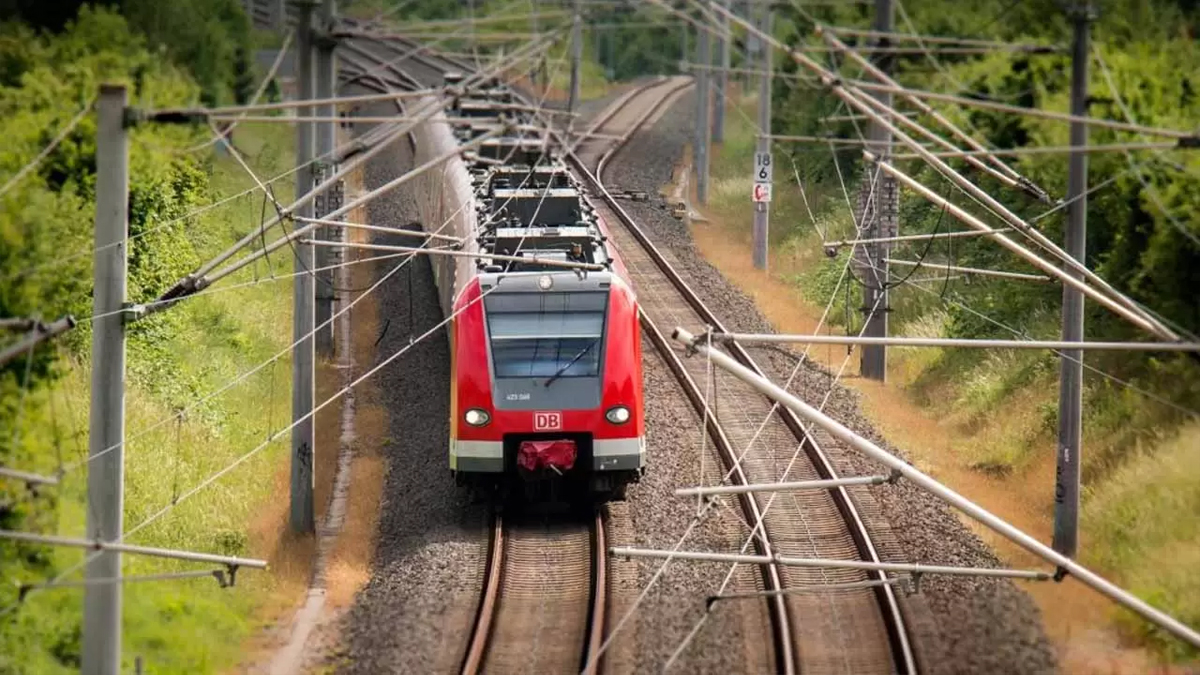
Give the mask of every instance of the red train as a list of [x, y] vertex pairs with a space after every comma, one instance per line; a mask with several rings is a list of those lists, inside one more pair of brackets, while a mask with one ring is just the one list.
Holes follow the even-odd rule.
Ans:
[[[541, 498], [588, 496], [594, 499], [623, 499], [627, 484], [639, 480], [646, 463], [642, 359], [637, 300], [608, 241], [602, 222], [567, 169], [545, 151], [540, 139], [500, 138], [464, 156], [463, 162], [441, 176], [460, 189], [445, 191], [425, 218], [427, 227], [445, 215], [465, 241], [461, 248], [478, 256], [432, 256], [444, 308], [451, 321], [450, 467], [458, 483]], [[454, 209], [461, 209], [464, 179], [470, 183], [475, 213], [455, 218]], [[473, 136], [484, 122], [476, 108], [475, 123], [454, 130], [459, 140]]]

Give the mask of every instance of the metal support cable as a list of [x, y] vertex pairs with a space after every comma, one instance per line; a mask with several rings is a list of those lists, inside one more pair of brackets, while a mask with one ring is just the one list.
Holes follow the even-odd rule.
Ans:
[[[315, 163], [329, 159], [336, 163], [344, 161], [382, 141], [388, 128], [379, 126], [360, 137], [340, 146], [332, 153], [319, 156], [307, 163], [295, 166], [263, 182], [272, 185]], [[127, 242], [155, 233], [188, 219], [195, 218], [254, 192], [260, 188], [256, 185], [197, 208], [129, 236]], [[83, 252], [71, 254], [21, 271], [12, 277], [18, 279], [43, 270], [56, 267], [78, 259], [115, 246], [120, 244], [104, 244]]]
[[[429, 119], [441, 110], [445, 99], [440, 99], [427, 105], [425, 111], [414, 117], [414, 121], [399, 129], [390, 131], [383, 141], [347, 163], [323, 183], [301, 196], [284, 210], [287, 215], [302, 205], [310, 202], [318, 195], [368, 159], [381, 152], [421, 122]], [[277, 216], [246, 235], [234, 245], [200, 267], [196, 272], [181, 280], [159, 298], [163, 301], [203, 289], [197, 286], [205, 276], [219, 265], [233, 256], [245, 246], [261, 236], [269, 229], [281, 221], [281, 217]], [[464, 88], [491, 77], [509, 61], [517, 61], [525, 57], [527, 52], [540, 48], [551, 38], [545, 38], [512, 54], [487, 70], [468, 77], [463, 84]]]
[[[893, 79], [847, 46], [831, 34], [822, 32], [822, 26], [818, 25], [816, 32], [865, 69], [871, 76], [890, 87], [903, 91], [894, 91], [888, 92], [897, 94], [926, 114], [931, 116], [936, 122], [948, 130], [961, 141], [975, 150], [988, 150], [982, 144], [916, 96], [910, 93]], [[1021, 175], [1009, 166], [995, 158], [989, 158], [995, 168], [1004, 173], [1012, 181], [1022, 181]], [[979, 160], [968, 159], [967, 161], [981, 170], [985, 165]], [[1049, 199], [1042, 190], [1038, 189], [1033, 194], [1044, 201]]]
[[[137, 432], [120, 444], [116, 444], [84, 460], [64, 467], [64, 473], [69, 472], [130, 442], [164, 425], [235, 386], [292, 351], [299, 344], [327, 326], [343, 314], [350, 310], [415, 258], [415, 253], [401, 253], [396, 256], [388, 255], [371, 257], [365, 260], [376, 260], [394, 257], [405, 256], [404, 260], [363, 293], [333, 314], [329, 319], [314, 328], [313, 332], [295, 341], [248, 371], [236, 377], [218, 389], [194, 401], [178, 413], [167, 416]], [[468, 205], [464, 203], [455, 212], [451, 213], [427, 239], [426, 244], [439, 234]], [[235, 287], [223, 287], [195, 293], [199, 295], [231, 289]], [[527, 174], [518, 187], [523, 186], [533, 174]], [[511, 196], [499, 205], [501, 209], [515, 197]], [[160, 300], [147, 306], [152, 306], [156, 303], [171, 303], [177, 300]], [[507, 158], [511, 157], [518, 149], [514, 146], [508, 153]], [[263, 283], [262, 279], [239, 286]], [[309, 270], [290, 275], [310, 274]], [[557, 61], [561, 65], [562, 59]]]
[[[275, 77], [284, 60], [291, 42], [295, 34], [295, 30], [288, 30], [282, 45], [279, 49], [276, 57], [271, 66], [251, 98], [250, 105], [255, 104], [261, 97], [269, 84]], [[223, 134], [219, 134], [202, 143], [188, 148], [183, 152], [195, 152], [211, 146], [221, 138]], [[231, 134], [241, 120], [235, 120], [224, 130], [223, 135]]]
[[[1155, 187], [1147, 181], [1141, 170], [1135, 170], [1134, 174], [1151, 199], [1176, 230], [1198, 247], [1200, 247], [1200, 237], [1191, 231], [1172, 214], [1166, 206], [1161, 195]], [[1135, 123], [1135, 119], [1131, 111], [1125, 102], [1104, 59], [1098, 45], [1092, 44], [1093, 57], [1099, 67], [1114, 101], [1128, 122]], [[1127, 148], [1125, 153], [1127, 161], [1132, 168], [1138, 166]]]
[[78, 125], [92, 109], [96, 99], [92, 98], [59, 132], [43, 150], [23, 166], [7, 181], [0, 188], [0, 198], [4, 195], [26, 175], [43, 161]]
[[[500, 130], [493, 130], [479, 136], [447, 153], [433, 159], [421, 166], [415, 168], [375, 190], [325, 215], [325, 219], [335, 219], [368, 202], [372, 199], [395, 189], [427, 171], [451, 159], [470, 147], [476, 146], [493, 137], [499, 135]], [[239, 270], [262, 257], [299, 239], [319, 227], [314, 223], [309, 223], [294, 229], [260, 249], [222, 268], [194, 279], [192, 292], [199, 290]], [[160, 298], [166, 300], [185, 297], [185, 294]]]
[[[262, 560], [143, 546], [127, 544], [120, 541], [107, 541], [23, 532], [8, 530], [0, 530], [0, 539], [36, 544], [42, 544], [99, 551], [108, 551], [193, 562], [233, 565], [266, 570], [267, 562]], [[133, 531], [124, 535], [129, 536]]]
[[[1017, 46], [1033, 49], [1064, 49], [1060, 46], [1032, 44], [1020, 45], [999, 41], [956, 37], [952, 36], [939, 36], [919, 34], [912, 31], [908, 32], [884, 32], [876, 30], [827, 25], [826, 30], [838, 34], [874, 38], [885, 38], [891, 40], [924, 42], [932, 44], [962, 45], [1004, 48]], [[910, 27], [912, 23], [906, 20]]]
[[[941, 160], [931, 155], [911, 138], [881, 115], [875, 112], [870, 104], [862, 100], [872, 98], [848, 86], [833, 74], [805, 55], [792, 51], [773, 38], [758, 31], [759, 35], [773, 46], [789, 53], [794, 60], [821, 76], [822, 80], [837, 96], [885, 126], [902, 142], [914, 150], [941, 173], [985, 202], [1019, 230], [1076, 272], [1082, 274], [1089, 282], [1094, 284], [1123, 309], [1119, 312], [1128, 319], [1167, 339], [1177, 339], [1177, 335], [1143, 310], [1139, 309], [1135, 303], [1025, 222], [985, 192], [981, 190]], [[732, 20], [754, 31], [745, 21], [733, 15]]]
[[0, 467], [0, 476], [31, 485], [59, 485], [59, 478], [56, 476], [48, 476], [4, 467]]
[[[902, 474], [905, 479], [1032, 554], [1059, 567], [1081, 582], [1164, 629], [1188, 644], [1200, 647], [1200, 633], [1046, 545], [882, 448], [802, 401], [795, 396], [717, 350], [713, 350], [712, 355], [717, 364], [760, 392], [782, 402], [797, 415], [802, 415], [868, 458]], [[695, 350], [702, 353], [708, 350], [687, 331], [678, 327], [673, 334], [676, 341], [690, 345]]]
[[49, 324], [37, 322], [29, 336], [10, 346], [0, 350], [0, 368], [11, 360], [32, 349], [45, 340], [52, 338], [76, 326], [76, 320], [71, 314]]
[[980, 108], [1068, 123], [1077, 122], [1090, 126], [1151, 136], [1178, 139], [1190, 144], [1200, 143], [1200, 137], [1194, 132], [1158, 127], [1154, 127], [1102, 118], [1061, 113], [1036, 108], [1032, 108], [909, 88], [897, 85], [884, 84], [855, 80], [843, 84], [870, 91], [881, 91], [894, 93], [900, 95], [952, 103], [963, 106]]

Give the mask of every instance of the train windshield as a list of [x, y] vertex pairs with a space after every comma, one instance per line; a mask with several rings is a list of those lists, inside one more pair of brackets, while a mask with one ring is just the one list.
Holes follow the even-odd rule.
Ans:
[[494, 370], [498, 378], [599, 377], [607, 303], [607, 291], [556, 293], [492, 293], [484, 298]]

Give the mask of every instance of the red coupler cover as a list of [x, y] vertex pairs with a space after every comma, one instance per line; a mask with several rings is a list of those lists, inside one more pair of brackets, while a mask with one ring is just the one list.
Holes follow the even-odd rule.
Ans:
[[576, 445], [574, 441], [566, 440], [556, 440], [552, 441], [524, 441], [520, 444], [517, 461], [520, 467], [529, 471], [535, 471], [543, 467], [556, 469], [562, 472], [569, 470], [573, 467], [576, 456]]

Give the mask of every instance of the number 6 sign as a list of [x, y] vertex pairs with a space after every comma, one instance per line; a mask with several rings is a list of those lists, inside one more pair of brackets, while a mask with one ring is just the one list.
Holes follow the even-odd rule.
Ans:
[[769, 183], [773, 182], [773, 167], [771, 154], [768, 152], [755, 152], [755, 172], [754, 181], [758, 183]]

